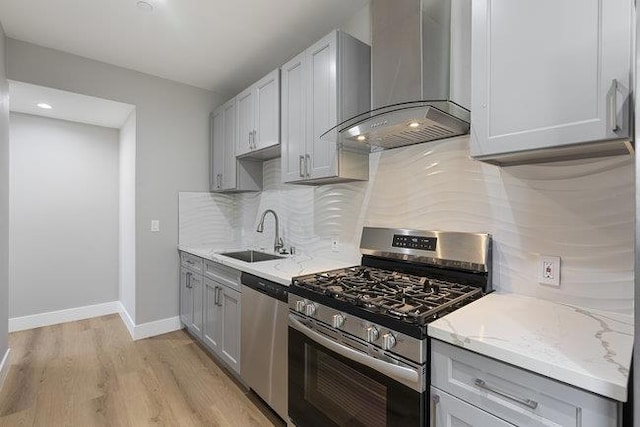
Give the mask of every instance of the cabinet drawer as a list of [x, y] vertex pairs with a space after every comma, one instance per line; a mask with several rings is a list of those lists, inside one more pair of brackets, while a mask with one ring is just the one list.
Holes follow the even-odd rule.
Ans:
[[431, 413], [430, 411], [431, 421], [430, 427], [468, 426], [489, 427], [514, 427], [514, 425], [500, 419], [480, 409], [435, 388], [431, 386]]
[[240, 271], [210, 260], [204, 260], [204, 276], [240, 292], [240, 279], [241, 273]]
[[612, 427], [618, 426], [618, 403], [608, 399], [513, 366], [436, 340], [432, 340], [431, 355], [431, 382], [433, 386], [463, 400], [515, 425], [542, 426]]
[[185, 252], [181, 252], [181, 265], [186, 268], [198, 273], [202, 274], [203, 270], [203, 260], [199, 257]]

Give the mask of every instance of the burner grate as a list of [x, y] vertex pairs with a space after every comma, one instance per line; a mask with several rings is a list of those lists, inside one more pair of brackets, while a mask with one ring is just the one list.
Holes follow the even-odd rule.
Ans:
[[378, 313], [398, 318], [411, 323], [425, 324], [466, 304], [482, 296], [482, 290], [472, 286], [392, 271], [362, 266], [358, 266], [299, 277], [294, 279], [294, 285], [339, 300], [345, 301]]

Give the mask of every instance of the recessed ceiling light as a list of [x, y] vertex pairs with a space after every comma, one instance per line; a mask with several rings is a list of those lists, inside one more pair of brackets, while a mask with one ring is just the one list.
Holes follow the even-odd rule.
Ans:
[[367, 138], [363, 135], [359, 135], [358, 137], [357, 135], [357, 140], [360, 141], [365, 141], [366, 139]]
[[420, 123], [416, 122], [411, 122], [409, 125], [409, 127], [414, 128], [416, 128], [420, 126]]
[[36, 105], [40, 108], [45, 109], [50, 109], [54, 108], [49, 104], [45, 103], [39, 103]]
[[146, 1], [141, 0], [136, 2], [136, 4], [139, 10], [146, 12], [152, 12], [154, 8], [154, 7], [151, 3]]

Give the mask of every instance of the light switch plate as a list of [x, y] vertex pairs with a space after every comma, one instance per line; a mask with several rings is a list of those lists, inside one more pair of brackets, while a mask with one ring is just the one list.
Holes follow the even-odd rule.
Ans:
[[552, 256], [540, 255], [538, 263], [538, 279], [539, 283], [544, 285], [558, 287], [560, 286], [560, 272], [561, 260], [559, 256]]
[[151, 232], [158, 232], [160, 231], [160, 227], [159, 220], [151, 220]]

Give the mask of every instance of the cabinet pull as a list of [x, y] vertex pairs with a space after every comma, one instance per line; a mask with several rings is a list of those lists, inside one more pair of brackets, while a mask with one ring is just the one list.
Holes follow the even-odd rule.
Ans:
[[617, 121], [617, 98], [618, 84], [617, 79], [612, 79], [612, 94], [610, 98], [610, 116], [611, 130], [614, 132], [618, 131], [619, 129]]
[[476, 378], [474, 382], [476, 386], [483, 389], [487, 391], [506, 398], [515, 402], [523, 405], [535, 410], [538, 406], [538, 402], [530, 399], [521, 398], [510, 394], [506, 392], [502, 391], [490, 386], [482, 379]]
[[251, 130], [249, 133], [248, 140], [249, 148], [251, 149], [253, 148], [252, 145], [253, 132]]
[[192, 273], [187, 272], [186, 275], [186, 288], [192, 289], [191, 281], [191, 277]]
[[435, 394], [432, 396], [431, 409], [431, 421], [430, 426], [432, 427], [436, 427], [437, 423], [437, 404], [439, 403], [440, 399], [439, 395]]
[[310, 177], [310, 170], [311, 158], [309, 154], [306, 154], [305, 159], [305, 173], [307, 177]]
[[257, 143], [256, 145], [257, 136], [257, 132], [255, 129], [252, 134], [253, 134], [253, 140], [252, 138], [253, 145], [253, 149], [257, 149]]
[[300, 177], [304, 177], [305, 175], [305, 157], [304, 155], [300, 155], [299, 158], [299, 173]]

